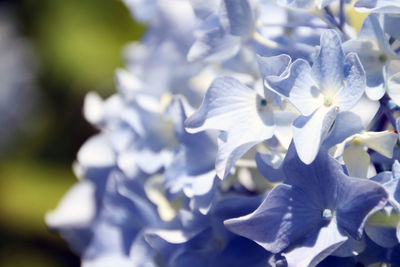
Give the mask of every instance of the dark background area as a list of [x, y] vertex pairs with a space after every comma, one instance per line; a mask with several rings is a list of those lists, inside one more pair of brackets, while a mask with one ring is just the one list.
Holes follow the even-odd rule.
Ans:
[[72, 163], [79, 148], [95, 131], [82, 117], [83, 98], [88, 91], [95, 91], [106, 97], [115, 92], [114, 77], [115, 68], [123, 66], [122, 51], [124, 46], [130, 42], [139, 39], [144, 30], [143, 26], [135, 23], [121, 0], [15, 0], [13, 1], [0, 1], [0, 10], [5, 10], [13, 19], [13, 24], [18, 34], [32, 47], [35, 76], [29, 97], [32, 106], [24, 117], [20, 126], [15, 129], [0, 152], [0, 266], [28, 266], [32, 267], [63, 266], [79, 266], [79, 260], [57, 234], [50, 233], [44, 223], [44, 217], [46, 212], [56, 207], [58, 202], [64, 194], [76, 181], [72, 169]]

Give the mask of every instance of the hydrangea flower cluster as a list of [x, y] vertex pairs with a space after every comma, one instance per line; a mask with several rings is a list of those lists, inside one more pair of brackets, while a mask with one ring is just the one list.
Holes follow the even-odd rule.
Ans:
[[[103, 101], [96, 93], [89, 93], [85, 98], [84, 115], [100, 131], [84, 144], [78, 153], [74, 168], [79, 181], [64, 197], [57, 208], [45, 216], [49, 227], [58, 231], [81, 258], [83, 266], [356, 266], [377, 263], [400, 264], [400, 172], [398, 139], [400, 91], [400, 6], [397, 0], [357, 0], [354, 5], [344, 0], [144, 0], [124, 0], [136, 20], [147, 24], [148, 30], [141, 41], [130, 45], [125, 49], [126, 69], [116, 70], [117, 93]], [[358, 34], [350, 22], [350, 12], [369, 12]]]

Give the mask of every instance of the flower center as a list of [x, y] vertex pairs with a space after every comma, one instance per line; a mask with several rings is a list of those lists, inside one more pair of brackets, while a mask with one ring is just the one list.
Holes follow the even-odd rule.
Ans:
[[260, 106], [263, 107], [267, 106], [267, 102], [266, 99], [262, 98], [261, 100], [260, 98]]
[[332, 98], [328, 96], [324, 96], [323, 102], [324, 100], [324, 104], [326, 107], [330, 107], [331, 106], [333, 102]]
[[324, 209], [322, 213], [322, 219], [325, 220], [329, 220], [327, 221], [331, 220], [333, 215], [332, 210], [328, 209]]
[[385, 63], [387, 59], [387, 56], [384, 54], [380, 54], [378, 58], [379, 61], [383, 63]]

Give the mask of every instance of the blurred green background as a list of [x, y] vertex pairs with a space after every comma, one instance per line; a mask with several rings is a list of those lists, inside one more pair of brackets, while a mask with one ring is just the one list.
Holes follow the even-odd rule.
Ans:
[[95, 130], [83, 118], [81, 114], [84, 95], [89, 91], [97, 91], [105, 98], [115, 92], [113, 76], [115, 68], [123, 66], [122, 48], [131, 41], [138, 40], [144, 31], [144, 27], [135, 23], [121, 0], [12, 0], [0, 2], [0, 8], [7, 6], [7, 10], [15, 19], [14, 23], [18, 33], [31, 43], [35, 53], [37, 69], [34, 106], [24, 122], [25, 126], [15, 132], [1, 153], [0, 170], [0, 266], [28, 266], [32, 267], [63, 266], [79, 266], [79, 260], [57, 234], [50, 233], [44, 223], [44, 216], [47, 211], [55, 208], [63, 195], [76, 181], [71, 166], [79, 147]]

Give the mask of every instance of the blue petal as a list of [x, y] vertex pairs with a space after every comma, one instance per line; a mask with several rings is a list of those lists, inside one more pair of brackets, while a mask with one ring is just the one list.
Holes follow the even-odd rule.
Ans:
[[280, 162], [278, 166], [274, 166], [273, 162], [276, 161], [278, 156], [257, 153], [255, 160], [256, 158], [257, 167], [260, 173], [271, 182], [278, 182], [283, 181], [285, 177], [282, 169], [282, 165], [283, 161]]
[[219, 17], [222, 25], [226, 31], [233, 35], [238, 36], [247, 36], [251, 34], [254, 29], [255, 20], [253, 11], [249, 0], [222, 0], [220, 10]]
[[[383, 247], [390, 248], [396, 246], [399, 242], [396, 235], [396, 227], [389, 225], [383, 225], [375, 224], [372, 222], [368, 222], [365, 227], [365, 231], [367, 234], [374, 242]], [[385, 216], [384, 214], [380, 214], [381, 216]]]
[[400, 40], [400, 30], [399, 25], [400, 27], [400, 22], [397, 15], [385, 15], [384, 18], [384, 32], [388, 33], [391, 36], [398, 40], [399, 38]]
[[355, 114], [351, 112], [340, 112], [336, 118], [335, 122], [328, 136], [325, 140], [323, 144], [328, 149], [335, 145], [344, 141], [348, 137], [354, 134], [361, 132], [364, 128], [361, 121], [360, 117]]
[[302, 191], [307, 192], [313, 192], [307, 195], [313, 200], [312, 202], [319, 206], [322, 210], [326, 208], [332, 209], [336, 200], [336, 196], [338, 180], [338, 176], [344, 175], [340, 164], [328, 154], [325, 149], [321, 149], [311, 165], [307, 165], [301, 161], [292, 142], [290, 146], [285, 158], [282, 168], [286, 177], [285, 183], [301, 188]]
[[251, 239], [272, 253], [278, 253], [287, 248], [290, 244], [294, 244], [299, 241], [302, 237], [312, 232], [317, 230], [321, 222], [321, 213], [311, 204], [307, 198], [307, 194], [286, 184], [282, 184], [275, 187], [268, 195], [262, 204], [251, 214], [237, 218], [228, 220], [224, 222], [225, 226], [231, 231], [237, 234]]
[[385, 205], [388, 199], [388, 195], [385, 189], [377, 183], [362, 178], [344, 177], [341, 180], [340, 186], [338, 190], [337, 211], [337, 220], [339, 227], [347, 231], [354, 239], [359, 240], [363, 233], [364, 224], [369, 216], [378, 210], [382, 209]]
[[366, 242], [365, 238], [364, 238], [360, 240], [356, 240], [350, 237], [349, 237], [347, 241], [343, 243], [340, 247], [331, 254], [332, 256], [345, 257], [353, 257], [351, 256], [357, 255], [361, 253], [365, 250], [366, 246]]

